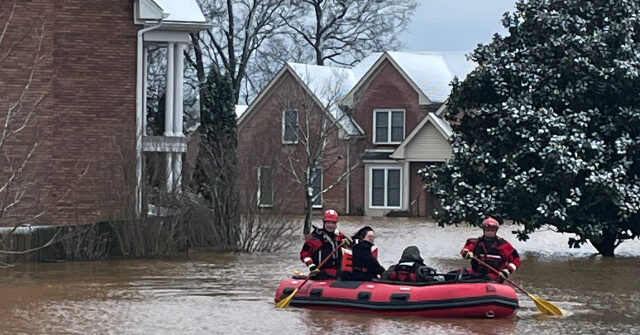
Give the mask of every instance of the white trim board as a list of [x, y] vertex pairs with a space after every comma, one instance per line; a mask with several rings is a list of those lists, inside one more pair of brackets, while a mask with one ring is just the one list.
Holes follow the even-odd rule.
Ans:
[[425, 126], [428, 122], [432, 123], [442, 136], [447, 140], [451, 137], [453, 133], [451, 129], [444, 121], [440, 122], [437, 117], [434, 113], [430, 113], [425, 117], [424, 117], [418, 125], [412, 131], [398, 147], [390, 157], [394, 159], [404, 159], [405, 154], [404, 151], [406, 147], [413, 139]]

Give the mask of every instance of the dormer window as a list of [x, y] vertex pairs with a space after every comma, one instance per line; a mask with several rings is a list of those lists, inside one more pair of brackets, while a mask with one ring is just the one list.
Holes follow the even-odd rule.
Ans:
[[297, 133], [298, 131], [298, 111], [294, 109], [283, 110], [282, 123], [282, 142], [285, 144], [294, 144], [298, 143]]
[[373, 124], [374, 134], [374, 144], [399, 144], [405, 139], [405, 110], [399, 109], [395, 109], [391, 110], [387, 109], [376, 109], [374, 112]]

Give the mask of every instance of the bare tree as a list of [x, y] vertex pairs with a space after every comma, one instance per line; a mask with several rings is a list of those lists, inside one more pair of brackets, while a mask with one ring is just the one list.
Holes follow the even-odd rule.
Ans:
[[[28, 205], [30, 194], [35, 188], [33, 158], [39, 144], [37, 124], [37, 116], [45, 95], [32, 87], [36, 79], [36, 75], [40, 65], [48, 54], [43, 45], [45, 34], [44, 23], [37, 24], [29, 31], [21, 32], [11, 25], [17, 14], [17, 5], [14, 1], [8, 6], [0, 6], [0, 85], [2, 89], [0, 100], [0, 227], [5, 227], [0, 235], [0, 259], [4, 256], [31, 252], [36, 250], [13, 251], [8, 244], [10, 237], [21, 227], [37, 220], [46, 213], [32, 204]], [[53, 240], [40, 247], [50, 246]], [[24, 59], [17, 64], [13, 64], [18, 59]], [[28, 50], [25, 55], [24, 46]], [[19, 71], [14, 71], [19, 67]]]
[[[350, 115], [341, 110], [337, 104], [339, 98], [344, 94], [345, 88], [344, 84], [346, 75], [340, 71], [333, 72], [322, 82], [323, 78], [307, 73], [303, 78], [314, 93], [312, 95], [303, 87], [298, 85], [296, 89], [285, 96], [278, 97], [279, 103], [285, 112], [285, 137], [290, 136], [297, 145], [284, 147], [286, 160], [283, 166], [294, 183], [302, 186], [305, 192], [305, 220], [303, 234], [310, 234], [314, 205], [320, 205], [322, 195], [344, 181], [353, 169], [358, 166], [358, 160], [353, 164], [345, 158], [344, 145], [345, 129], [351, 121]], [[287, 111], [297, 111], [291, 116], [287, 116]], [[328, 175], [335, 177], [330, 179], [322, 177]]]
[[416, 0], [401, 1], [393, 0], [289, 0], [290, 5], [296, 7], [295, 12], [291, 19], [282, 17], [292, 32], [291, 36], [293, 40], [292, 47], [306, 47], [309, 53], [309, 59], [296, 61], [307, 61], [313, 59], [316, 65], [323, 65], [328, 61], [344, 65], [353, 65], [371, 52], [397, 49], [401, 44], [398, 39], [399, 33], [405, 28], [416, 8]]
[[[48, 215], [56, 212], [59, 204], [67, 199], [72, 192], [72, 186], [66, 186], [54, 202], [50, 204], [46, 199], [46, 192], [42, 186], [42, 176], [38, 174], [38, 162], [37, 155], [42, 144], [39, 134], [39, 124], [43, 117], [42, 111], [51, 107], [46, 104], [46, 93], [52, 79], [46, 72], [46, 64], [51, 60], [51, 50], [45, 47], [45, 40], [52, 38], [47, 35], [46, 23], [48, 18], [44, 15], [28, 22], [30, 29], [25, 29], [25, 13], [30, 9], [19, 1], [0, 1], [0, 267], [10, 266], [7, 260], [13, 261], [60, 242], [75, 238], [81, 230], [75, 231], [58, 227], [49, 227], [33, 230], [32, 225], [37, 224]], [[79, 181], [83, 178], [91, 165], [87, 164], [77, 176]], [[26, 235], [40, 234], [34, 240]], [[54, 171], [57, 166], [46, 166]]]
[[284, 24], [284, 20], [290, 19], [291, 13], [290, 7], [285, 6], [287, 0], [229, 0], [225, 2], [218, 0], [199, 0], [206, 17], [214, 23], [212, 28], [203, 32], [191, 33], [193, 44], [193, 55], [187, 54], [187, 60], [196, 70], [196, 74], [200, 83], [205, 82], [209, 67], [221, 76], [227, 74], [231, 80], [234, 91], [235, 103], [239, 101], [243, 81], [247, 78], [247, 69], [255, 53], [265, 41], [279, 33]]

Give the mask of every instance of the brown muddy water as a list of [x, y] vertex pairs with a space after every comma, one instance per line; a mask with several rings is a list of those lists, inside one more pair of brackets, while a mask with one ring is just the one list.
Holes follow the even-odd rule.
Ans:
[[[197, 250], [182, 258], [154, 260], [111, 260], [107, 261], [25, 264], [0, 271], [0, 334], [313, 334], [328, 332], [346, 334], [640, 334], [640, 241], [626, 242], [618, 248], [616, 258], [610, 259], [594, 256], [595, 250], [589, 246], [578, 249], [567, 249], [567, 236], [548, 231], [536, 232], [527, 243], [515, 241], [509, 226], [500, 228], [499, 234], [513, 242], [523, 256], [523, 266], [511, 277], [527, 289], [567, 311], [565, 317], [543, 317], [526, 295], [519, 294], [520, 308], [516, 318], [507, 320], [448, 319], [424, 319], [408, 317], [390, 317], [308, 310], [299, 308], [275, 309], [273, 305], [274, 292], [280, 280], [305, 266], [297, 258], [302, 239], [289, 249], [271, 254], [217, 253]], [[463, 267], [467, 262], [459, 258], [458, 253], [467, 237], [479, 235], [479, 229], [464, 227], [439, 228], [433, 223], [412, 219], [389, 219], [351, 218], [338, 226], [343, 232], [351, 233], [364, 224], [372, 225], [376, 230], [381, 262], [385, 267], [395, 263], [405, 246], [417, 245], [428, 264], [443, 271]]]

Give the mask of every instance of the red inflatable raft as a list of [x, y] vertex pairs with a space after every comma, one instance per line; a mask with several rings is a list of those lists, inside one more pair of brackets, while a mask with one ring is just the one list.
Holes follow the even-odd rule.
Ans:
[[[432, 283], [420, 286], [396, 283], [326, 280], [309, 280], [300, 289], [292, 299], [290, 305], [300, 307], [377, 314], [428, 317], [464, 318], [506, 318], [515, 316], [519, 306], [516, 293], [512, 287], [504, 284], [481, 282]], [[276, 303], [290, 294], [305, 281], [293, 278], [284, 280], [280, 283], [275, 296]]]

